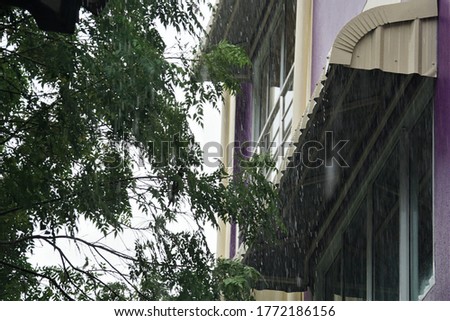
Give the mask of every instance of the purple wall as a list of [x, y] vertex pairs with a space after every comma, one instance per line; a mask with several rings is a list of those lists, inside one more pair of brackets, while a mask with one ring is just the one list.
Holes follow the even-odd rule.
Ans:
[[436, 283], [426, 298], [426, 300], [450, 300], [450, 0], [439, 0], [438, 48], [438, 76], [436, 85], [435, 102], [435, 157], [434, 164], [435, 168], [434, 179], [434, 213], [435, 273]]
[[313, 35], [312, 58], [312, 64], [311, 93], [312, 93], [326, 64], [326, 59], [337, 35], [346, 24], [348, 22], [353, 18], [362, 12], [367, 0], [314, 0], [313, 7]]
[[[238, 94], [236, 98], [236, 104], [235, 127], [235, 151], [243, 154], [241, 155], [247, 158], [251, 156], [249, 152], [245, 149], [239, 152], [239, 147], [242, 147], [242, 144], [246, 142], [250, 142], [252, 138], [252, 83], [242, 83], [241, 86], [241, 90]], [[234, 158], [234, 165], [236, 169], [239, 167], [238, 159]]]
[[[252, 125], [252, 83], [243, 83], [241, 86], [241, 91], [237, 94], [236, 99], [235, 129], [234, 138], [234, 160], [233, 167], [235, 173], [239, 173], [239, 158], [243, 157], [247, 158], [251, 156], [246, 149], [242, 149], [244, 143], [251, 141]], [[231, 224], [230, 243], [230, 258], [234, 257], [237, 249], [236, 238], [237, 228], [235, 223]]]

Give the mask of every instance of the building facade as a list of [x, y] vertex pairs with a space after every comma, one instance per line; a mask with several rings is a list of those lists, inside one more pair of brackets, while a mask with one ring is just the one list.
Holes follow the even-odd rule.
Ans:
[[[246, 249], [239, 241], [238, 226], [222, 224], [218, 239], [218, 256], [241, 257], [264, 275], [265, 280], [256, 298], [323, 300], [450, 300], [450, 160], [450, 38], [450, 0], [281, 0], [221, 0], [208, 39], [213, 43], [223, 39], [243, 46], [252, 59], [252, 70], [238, 75], [242, 80], [241, 90], [236, 96], [226, 95], [222, 116], [222, 144], [240, 146], [247, 142], [256, 142], [256, 152], [268, 152], [274, 157], [277, 170], [267, 171], [267, 177], [280, 186], [283, 218], [288, 228], [279, 245]], [[235, 166], [233, 151], [226, 150], [223, 160], [231, 172]]]

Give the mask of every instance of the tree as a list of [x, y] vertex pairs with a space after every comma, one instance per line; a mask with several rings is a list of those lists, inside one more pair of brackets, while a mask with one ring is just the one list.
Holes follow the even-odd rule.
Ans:
[[[165, 58], [166, 47], [156, 25], [171, 27], [197, 38], [201, 37], [200, 6], [204, 0], [155, 1], [151, 0], [111, 0], [99, 18], [83, 12], [75, 35], [65, 35], [40, 31], [28, 13], [6, 7], [0, 9], [2, 40], [0, 62], [0, 97], [1, 105], [0, 156], [0, 299], [110, 300], [125, 299], [168, 299], [211, 300], [220, 298], [245, 299], [258, 275], [236, 262], [216, 261], [207, 246], [203, 230], [204, 223], [217, 224], [217, 219], [239, 222], [246, 232], [246, 241], [250, 244], [264, 230], [270, 230], [277, 213], [276, 188], [262, 178], [259, 167], [250, 167], [237, 177], [230, 177], [222, 168], [209, 175], [202, 172], [202, 153], [189, 128], [190, 118], [201, 123], [204, 103], [217, 104], [223, 89], [236, 90], [238, 82], [228, 75], [233, 68], [246, 66], [249, 62], [242, 50], [225, 42], [218, 44], [205, 54], [181, 53], [175, 63]], [[137, 236], [129, 251], [118, 250], [103, 243], [85, 239], [80, 232], [84, 222], [91, 222], [104, 237], [133, 231]], [[32, 266], [28, 260], [37, 244], [49, 245], [60, 257], [60, 264]], [[173, 223], [186, 218], [195, 226], [191, 230], [173, 231]], [[71, 243], [83, 258], [83, 263], [74, 262], [64, 247]], [[238, 285], [246, 295], [227, 295], [226, 285]], [[133, 214], [137, 211], [146, 217], [145, 226], [134, 224]], [[208, 83], [200, 81], [200, 70], [210, 74]], [[183, 91], [183, 99], [177, 99], [176, 90]]]

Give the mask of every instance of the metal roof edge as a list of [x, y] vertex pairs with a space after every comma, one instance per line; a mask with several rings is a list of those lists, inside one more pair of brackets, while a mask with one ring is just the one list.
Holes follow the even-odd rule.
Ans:
[[414, 1], [376, 7], [362, 13], [357, 16], [347, 23], [337, 36], [332, 48], [330, 59], [330, 63], [335, 64], [340, 64], [350, 66], [352, 61], [354, 51], [357, 45], [363, 37], [379, 27], [389, 24], [400, 22], [412, 21], [418, 19], [424, 19], [438, 16], [438, 5], [436, 0], [418, 0]]

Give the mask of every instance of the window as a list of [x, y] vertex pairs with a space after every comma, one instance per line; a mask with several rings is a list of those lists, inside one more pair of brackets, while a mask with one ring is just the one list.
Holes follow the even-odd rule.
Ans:
[[325, 300], [332, 301], [342, 301], [342, 281], [341, 276], [342, 256], [340, 251], [333, 263], [331, 265], [326, 273], [325, 278]]
[[[286, 0], [280, 2], [271, 19], [261, 40], [257, 55], [255, 56], [254, 63], [253, 81], [254, 87], [254, 135], [255, 141], [264, 134], [267, 140], [275, 143], [279, 146], [286, 134], [290, 129], [292, 116], [292, 106], [293, 90], [292, 90], [295, 41], [296, 0]], [[263, 133], [265, 126], [267, 126], [265, 132]]]
[[338, 232], [323, 259], [325, 263], [319, 270], [320, 277], [317, 281], [318, 298], [325, 300], [421, 300], [431, 285], [433, 276], [432, 183], [432, 161], [433, 157], [432, 138], [432, 106], [430, 102], [419, 114], [409, 113], [401, 129], [392, 140], [393, 147], [386, 146], [384, 152], [387, 156], [381, 156], [373, 165], [378, 168], [374, 177], [362, 192], [363, 197], [356, 210], [348, 214], [342, 229]]
[[399, 219], [400, 182], [399, 171], [399, 149], [397, 145], [391, 155], [384, 165], [380, 173], [373, 184], [372, 188], [373, 202], [373, 269], [373, 300], [399, 300], [399, 230], [400, 232]]
[[410, 251], [411, 251], [410, 291], [412, 299], [420, 299], [428, 288], [431, 286], [430, 281], [433, 276], [433, 227], [432, 204], [432, 156], [431, 152], [433, 143], [432, 138], [432, 124], [430, 111], [425, 111], [423, 115], [411, 131], [411, 142], [409, 146], [410, 151], [409, 155], [410, 179], [410, 211], [411, 215], [410, 219], [411, 243]]
[[325, 293], [324, 300], [330, 300], [361, 301], [367, 299], [367, 232], [366, 228], [367, 224], [367, 210], [366, 203], [364, 201], [350, 223], [342, 238], [342, 247], [325, 275]]
[[366, 203], [364, 202], [349, 225], [347, 230], [344, 234], [343, 239], [344, 248], [343, 249], [343, 262], [344, 266], [343, 271], [343, 299], [347, 301], [359, 301], [367, 299], [366, 290], [366, 279], [367, 275], [366, 271], [367, 263], [367, 233], [366, 229], [367, 223], [367, 212]]

